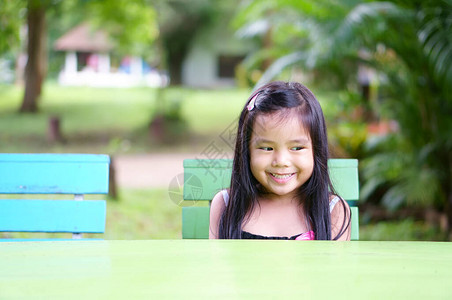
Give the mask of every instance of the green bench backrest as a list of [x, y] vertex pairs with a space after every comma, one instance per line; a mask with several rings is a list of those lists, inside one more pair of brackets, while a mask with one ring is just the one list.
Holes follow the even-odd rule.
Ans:
[[[231, 178], [232, 160], [228, 159], [218, 159], [214, 160], [204, 159], [186, 159], [183, 164], [184, 166], [184, 180], [183, 197], [185, 201], [185, 205], [182, 209], [182, 237], [185, 239], [207, 239], [209, 235], [209, 217], [210, 209], [208, 205], [202, 206], [192, 206], [198, 205], [197, 201], [210, 201], [218, 191], [229, 188]], [[351, 207], [352, 217], [351, 240], [359, 240], [359, 227], [357, 202], [359, 198], [358, 163], [357, 159], [329, 159], [328, 164], [331, 179], [334, 187], [337, 193], [348, 202]]]
[[[14, 194], [14, 199], [0, 199], [0, 232], [72, 232], [74, 238], [80, 238], [80, 233], [104, 233], [106, 217], [106, 200], [84, 200], [84, 194], [108, 194], [110, 158], [106, 155], [82, 154], [0, 154], [0, 194]], [[52, 196], [56, 199], [55, 194], [74, 194], [74, 200], [23, 199], [20, 194], [45, 194], [47, 198]]]

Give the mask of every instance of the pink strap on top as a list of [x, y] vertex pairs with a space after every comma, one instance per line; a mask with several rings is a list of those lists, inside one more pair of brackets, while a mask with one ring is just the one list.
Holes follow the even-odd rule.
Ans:
[[296, 238], [294, 239], [297, 240], [315, 240], [315, 235], [314, 231], [309, 231], [307, 232], [306, 232], [300, 235]]

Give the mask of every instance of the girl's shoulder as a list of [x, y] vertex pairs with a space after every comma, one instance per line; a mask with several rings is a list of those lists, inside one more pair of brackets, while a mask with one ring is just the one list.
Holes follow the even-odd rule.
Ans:
[[343, 232], [339, 240], [350, 240], [350, 221], [351, 215], [349, 206], [347, 202], [340, 197], [336, 195], [332, 195], [330, 198], [330, 207], [331, 221], [332, 237], [336, 236], [341, 232]]
[[[218, 231], [219, 221], [222, 214], [227, 205], [227, 201], [229, 201], [229, 195], [226, 190], [224, 190], [219, 192], [213, 197], [210, 208], [210, 229], [209, 238], [218, 238]], [[225, 201], [226, 197], [228, 199]]]

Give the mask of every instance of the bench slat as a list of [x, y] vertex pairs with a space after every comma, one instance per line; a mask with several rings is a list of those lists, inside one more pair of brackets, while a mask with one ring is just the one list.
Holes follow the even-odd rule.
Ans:
[[358, 166], [358, 159], [328, 159], [328, 168], [333, 186], [339, 196], [348, 201], [357, 201], [359, 198], [359, 193]]
[[351, 231], [350, 236], [351, 234], [351, 240], [359, 240], [359, 212], [358, 207], [354, 206], [352, 206], [350, 207], [351, 211]]
[[103, 194], [108, 193], [108, 172], [110, 160], [108, 155], [82, 154], [0, 154], [0, 193], [7, 194]]
[[105, 231], [106, 211], [106, 200], [100, 200], [81, 201], [71, 200], [51, 200], [10, 199], [6, 200], [0, 200], [0, 231], [11, 232], [67, 232], [90, 233], [102, 233]]
[[183, 226], [182, 231], [182, 235], [184, 239], [209, 239], [210, 207], [183, 207], [182, 214], [182, 220]]

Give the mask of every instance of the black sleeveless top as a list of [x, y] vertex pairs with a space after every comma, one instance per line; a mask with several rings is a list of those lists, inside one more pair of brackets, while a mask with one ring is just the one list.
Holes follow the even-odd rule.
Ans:
[[276, 240], [294, 240], [299, 236], [303, 234], [298, 234], [290, 237], [286, 237], [270, 236], [265, 236], [253, 234], [245, 231], [242, 231], [241, 235], [241, 239], [257, 239]]

